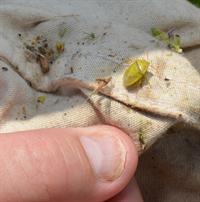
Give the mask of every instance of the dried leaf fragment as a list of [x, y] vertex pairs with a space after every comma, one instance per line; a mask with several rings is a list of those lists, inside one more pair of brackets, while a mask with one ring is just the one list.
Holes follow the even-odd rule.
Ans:
[[49, 72], [49, 61], [47, 56], [44, 56], [38, 55], [38, 59], [41, 69], [41, 70], [44, 74]]

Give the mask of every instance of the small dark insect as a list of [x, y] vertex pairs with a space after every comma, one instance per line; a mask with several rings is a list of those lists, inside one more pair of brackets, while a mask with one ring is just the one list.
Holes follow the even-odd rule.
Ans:
[[6, 67], [2, 67], [3, 72], [4, 71], [8, 71], [8, 68]]

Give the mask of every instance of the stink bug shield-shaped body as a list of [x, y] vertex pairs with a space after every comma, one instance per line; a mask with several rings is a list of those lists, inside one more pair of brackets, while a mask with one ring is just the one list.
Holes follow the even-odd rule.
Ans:
[[123, 78], [123, 82], [125, 87], [129, 87], [134, 85], [141, 81], [144, 77], [147, 72], [148, 68], [150, 64], [149, 62], [143, 59], [138, 59], [134, 61], [125, 71]]

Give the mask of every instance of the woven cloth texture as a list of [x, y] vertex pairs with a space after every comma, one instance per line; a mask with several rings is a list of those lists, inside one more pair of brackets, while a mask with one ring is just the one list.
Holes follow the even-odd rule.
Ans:
[[[0, 0], [0, 122], [0, 132], [5, 133], [41, 128], [90, 126], [96, 124], [109, 124], [120, 128], [130, 135], [137, 147], [141, 155], [137, 173], [137, 178], [145, 201], [164, 202], [193, 202], [200, 201], [200, 165], [199, 161], [200, 127], [200, 64], [199, 60], [200, 30], [200, 10], [185, 0], [151, 0], [147, 1], [131, 0], [73, 0], [45, 0], [41, 1], [21, 0]], [[123, 84], [123, 73], [135, 59], [144, 59], [150, 62], [146, 77], [140, 86], [130, 89], [125, 88]], [[153, 37], [151, 33], [151, 27], [156, 27], [166, 31], [173, 29], [176, 34], [180, 35], [183, 53], [179, 54], [171, 50], [164, 44]], [[45, 47], [50, 50], [57, 48], [57, 50], [64, 49], [51, 60], [44, 71], [44, 60], [40, 61], [35, 56], [44, 57], [33, 48], [40, 43], [46, 43]], [[108, 81], [105, 86], [99, 88], [102, 81]]]

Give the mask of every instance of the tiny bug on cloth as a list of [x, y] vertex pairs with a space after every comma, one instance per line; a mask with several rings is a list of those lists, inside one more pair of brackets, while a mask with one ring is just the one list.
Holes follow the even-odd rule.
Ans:
[[137, 59], [126, 69], [124, 74], [123, 77], [123, 82], [125, 87], [129, 87], [134, 85], [141, 81], [143, 79], [147, 72], [148, 68], [150, 64], [149, 62], [143, 59]]

